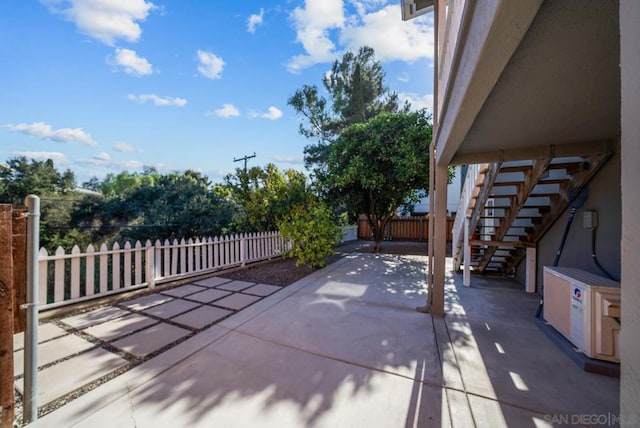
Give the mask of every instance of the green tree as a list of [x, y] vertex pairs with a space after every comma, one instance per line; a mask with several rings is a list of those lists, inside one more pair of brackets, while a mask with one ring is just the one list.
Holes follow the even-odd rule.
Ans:
[[432, 134], [430, 118], [424, 110], [410, 113], [381, 113], [364, 123], [351, 125], [342, 132], [340, 136], [330, 147], [326, 173], [323, 184], [335, 197], [339, 198], [350, 213], [356, 215], [364, 213], [373, 231], [374, 251], [380, 251], [384, 231], [388, 222], [395, 214], [400, 205], [418, 197], [418, 189], [427, 189], [429, 184], [428, 166], [429, 162], [429, 146]]
[[225, 183], [216, 188], [216, 193], [224, 197], [237, 207], [236, 228], [245, 232], [278, 230], [293, 244], [289, 255], [297, 258], [296, 264], [306, 264], [312, 267], [324, 266], [326, 257], [333, 253], [333, 249], [339, 242], [340, 229], [333, 219], [333, 214], [322, 200], [311, 189], [304, 174], [294, 170], [280, 171], [274, 164], [269, 164], [265, 167], [253, 167], [246, 172], [238, 167], [235, 175], [225, 176]]
[[328, 95], [328, 99], [323, 96], [316, 85], [305, 85], [299, 89], [287, 101], [304, 120], [300, 125], [299, 132], [306, 137], [318, 139], [317, 143], [305, 146], [305, 163], [308, 168], [316, 167], [316, 173], [324, 167], [329, 151], [329, 146], [347, 126], [356, 123], [362, 123], [382, 112], [407, 112], [410, 106], [406, 103], [401, 107], [396, 93], [390, 91], [384, 82], [385, 74], [380, 62], [376, 60], [374, 49], [364, 46], [356, 54], [349, 52], [345, 53], [340, 61], [335, 61], [330, 72], [322, 78], [322, 84]]
[[69, 170], [59, 173], [55, 167], [53, 160], [49, 159], [45, 161], [30, 160], [23, 156], [11, 158], [7, 161], [6, 166], [0, 167], [0, 202], [18, 205], [22, 205], [26, 196], [30, 194], [35, 194], [41, 197], [46, 195], [63, 194], [71, 192], [75, 187], [75, 178], [73, 173]]
[[53, 160], [39, 161], [22, 156], [9, 159], [0, 170], [0, 203], [10, 203], [16, 205], [23, 205], [25, 197], [31, 193], [41, 197], [40, 208], [41, 213], [40, 222], [40, 245], [49, 248], [60, 245], [70, 247], [81, 234], [80, 231], [69, 227], [71, 213], [75, 205], [84, 197], [75, 191], [75, 176], [70, 170], [59, 172], [55, 167]]
[[218, 195], [226, 197], [236, 208], [235, 228], [239, 231], [246, 232], [259, 232], [276, 230], [279, 219], [286, 214], [291, 207], [306, 200], [309, 191], [304, 173], [290, 169], [282, 172], [272, 163], [263, 168], [258, 166], [250, 168], [247, 172], [240, 168], [236, 169], [236, 173], [227, 175], [224, 179], [224, 183], [216, 189]]
[[86, 197], [74, 213], [74, 222], [92, 230], [93, 242], [120, 240], [134, 240], [207, 237], [227, 233], [233, 217], [231, 206], [222, 198], [215, 194], [207, 177], [198, 172], [188, 170], [183, 173], [175, 172], [161, 175], [155, 168], [147, 168], [141, 173], [122, 172], [116, 175], [110, 174], [100, 183], [94, 183], [95, 187], [102, 193], [102, 197]]

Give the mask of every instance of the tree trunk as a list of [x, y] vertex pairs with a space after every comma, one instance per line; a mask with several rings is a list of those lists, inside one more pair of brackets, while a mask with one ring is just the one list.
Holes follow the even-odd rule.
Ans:
[[384, 234], [389, 218], [385, 217], [379, 218], [373, 215], [368, 215], [367, 217], [372, 231], [374, 244], [374, 252], [376, 253], [381, 252], [382, 248], [382, 242], [384, 239]]

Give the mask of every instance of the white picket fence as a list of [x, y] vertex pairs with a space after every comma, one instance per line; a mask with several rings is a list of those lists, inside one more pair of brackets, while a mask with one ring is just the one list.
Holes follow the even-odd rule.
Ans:
[[144, 246], [139, 240], [133, 245], [127, 241], [123, 246], [116, 242], [110, 250], [105, 243], [96, 251], [92, 245], [88, 246], [84, 253], [76, 245], [68, 255], [60, 246], [52, 256], [43, 247], [39, 254], [39, 306], [42, 311], [87, 300], [146, 287], [153, 288], [156, 284], [207, 273], [268, 259], [279, 256], [290, 247], [277, 231], [261, 233], [243, 234], [212, 238], [150, 242], [148, 239]]

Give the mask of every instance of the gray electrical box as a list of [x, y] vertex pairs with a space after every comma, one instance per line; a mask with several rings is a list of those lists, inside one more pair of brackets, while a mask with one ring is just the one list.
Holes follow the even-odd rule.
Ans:
[[598, 215], [597, 211], [584, 211], [583, 214], [583, 227], [589, 229], [596, 229], [598, 226]]

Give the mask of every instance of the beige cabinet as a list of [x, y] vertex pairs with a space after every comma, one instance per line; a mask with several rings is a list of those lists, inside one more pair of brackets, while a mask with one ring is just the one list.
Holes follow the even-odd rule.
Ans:
[[592, 358], [610, 361], [619, 362], [619, 349], [618, 340], [620, 328], [620, 287], [619, 283], [604, 277], [576, 268], [544, 266], [544, 319], [571, 342], [580, 351]]

